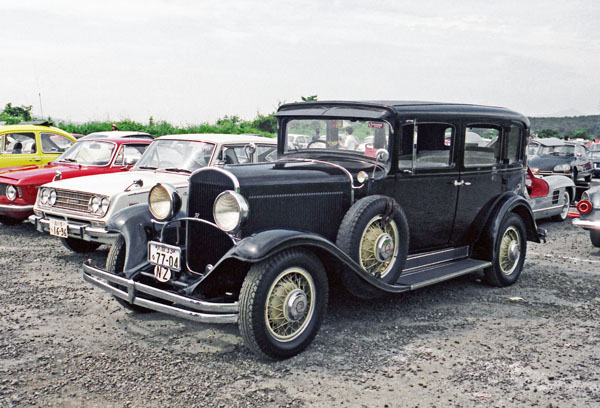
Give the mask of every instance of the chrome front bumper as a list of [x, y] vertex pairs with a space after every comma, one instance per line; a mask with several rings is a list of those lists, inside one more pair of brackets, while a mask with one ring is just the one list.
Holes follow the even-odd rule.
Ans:
[[[103, 244], [113, 244], [119, 234], [116, 232], [110, 232], [104, 228], [92, 226], [88, 224], [81, 223], [77, 223], [72, 220], [67, 220], [68, 224], [68, 233], [70, 237], [81, 239], [86, 241], [102, 243]], [[34, 214], [28, 217], [29, 222], [35, 225], [36, 229], [41, 232], [49, 232], [49, 219]]]
[[592, 220], [586, 219], [577, 218], [573, 219], [573, 225], [581, 227], [585, 229], [587, 229], [600, 230], [600, 220]]
[[0, 204], [0, 211], [13, 213], [32, 212], [33, 210], [34, 205], [26, 205], [4, 204]]
[[[122, 299], [132, 304], [156, 311], [191, 320], [204, 323], [236, 323], [238, 319], [238, 303], [218, 303], [208, 302], [162, 290], [106, 272], [90, 265], [88, 260], [83, 266], [83, 279], [88, 282], [106, 291], [112, 295]], [[172, 303], [172, 306], [142, 297], [137, 297], [138, 292]], [[112, 285], [117, 285], [122, 288], [117, 288]]]

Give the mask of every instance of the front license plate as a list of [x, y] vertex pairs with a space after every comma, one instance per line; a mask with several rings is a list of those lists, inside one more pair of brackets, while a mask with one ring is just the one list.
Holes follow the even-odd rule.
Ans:
[[67, 221], [62, 220], [50, 219], [49, 222], [49, 231], [50, 235], [51, 235], [63, 238], [67, 238], [68, 236], [68, 226]]
[[178, 271], [181, 269], [181, 249], [178, 247], [151, 241], [148, 244], [148, 261], [152, 264], [173, 270]]

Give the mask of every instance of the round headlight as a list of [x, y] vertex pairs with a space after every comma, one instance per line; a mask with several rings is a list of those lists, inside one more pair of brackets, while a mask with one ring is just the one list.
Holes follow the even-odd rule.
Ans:
[[181, 207], [181, 199], [175, 187], [168, 184], [156, 184], [151, 190], [148, 199], [149, 208], [151, 213], [157, 220], [162, 221], [170, 219], [178, 212]]
[[88, 208], [92, 213], [97, 213], [100, 207], [101, 201], [101, 197], [95, 196], [89, 201]]
[[107, 198], [102, 198], [100, 205], [100, 213], [103, 215], [105, 215], [108, 209], [109, 205], [109, 199]]
[[6, 188], [6, 196], [9, 200], [14, 201], [17, 197], [17, 192], [16, 188], [12, 185], [8, 185]]
[[51, 189], [49, 195], [48, 201], [49, 205], [53, 206], [56, 202], [57, 198], [57, 194], [55, 190]]
[[368, 174], [364, 171], [360, 171], [357, 175], [357, 181], [361, 184], [362, 184], [367, 181], [368, 178]]
[[553, 171], [565, 172], [570, 170], [570, 165], [566, 163], [562, 163], [564, 164], [559, 164], [555, 166], [554, 167]]
[[213, 217], [218, 227], [227, 232], [233, 231], [239, 228], [248, 215], [249, 209], [248, 204], [244, 197], [233, 191], [225, 191], [216, 198], [213, 208]]
[[43, 188], [40, 195], [40, 200], [42, 204], [47, 204], [48, 202], [49, 197], [50, 193], [50, 189], [46, 188]]

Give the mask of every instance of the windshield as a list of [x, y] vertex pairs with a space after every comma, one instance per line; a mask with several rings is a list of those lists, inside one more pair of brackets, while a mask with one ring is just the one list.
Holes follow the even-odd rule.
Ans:
[[575, 150], [575, 146], [571, 145], [562, 145], [558, 146], [541, 146], [537, 154], [541, 156], [574, 156]]
[[337, 119], [294, 119], [287, 122], [285, 132], [286, 136], [285, 153], [301, 151], [305, 153], [317, 153], [325, 151], [353, 154], [371, 158], [375, 158], [377, 150], [382, 149], [388, 150], [388, 144], [390, 132], [390, 128], [388, 124], [382, 121]]
[[65, 163], [76, 163], [82, 165], [89, 165], [104, 166], [109, 164], [116, 146], [115, 143], [94, 141], [80, 141], [73, 145], [56, 159], [56, 162]]
[[211, 157], [215, 147], [215, 144], [198, 141], [174, 140], [155, 140], [148, 148], [136, 164], [135, 169], [156, 169], [191, 172], [195, 170], [209, 165]]
[[591, 158], [595, 160], [600, 160], [600, 152], [599, 150], [595, 150], [590, 153]]

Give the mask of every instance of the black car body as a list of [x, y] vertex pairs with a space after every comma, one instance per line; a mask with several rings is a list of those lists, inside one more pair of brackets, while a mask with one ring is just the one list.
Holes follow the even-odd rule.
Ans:
[[570, 177], [576, 184], [582, 181], [587, 182], [591, 181], [592, 175], [592, 163], [586, 148], [582, 143], [576, 142], [565, 141], [555, 138], [548, 138], [544, 139], [536, 139], [540, 144], [535, 155], [529, 158], [528, 162], [533, 174], [542, 176], [553, 175], [562, 175]]
[[[203, 322], [238, 323], [246, 344], [259, 355], [275, 359], [287, 358], [302, 351], [315, 337], [325, 311], [329, 281], [338, 278], [353, 295], [366, 299], [385, 293], [401, 293], [472, 272], [484, 270], [487, 281], [496, 286], [510, 285], [518, 279], [525, 259], [526, 240], [541, 241], [530, 206], [523, 196], [529, 123], [525, 116], [503, 108], [422, 102], [309, 102], [282, 105], [278, 112], [278, 159], [275, 163], [204, 169], [191, 175], [188, 208], [179, 211], [177, 194], [167, 185], [157, 185], [150, 196], [149, 207], [137, 206], [124, 210], [111, 226], [123, 236], [110, 250], [106, 271], [85, 264], [83, 279], [108, 291], [128, 308], [156, 310]], [[287, 134], [307, 134], [313, 139], [305, 149], [286, 142]], [[357, 151], [341, 142], [354, 137], [362, 147]]]
[[593, 169], [592, 173], [594, 177], [600, 177], [600, 144], [597, 143], [590, 146], [588, 151], [590, 158], [592, 162]]

